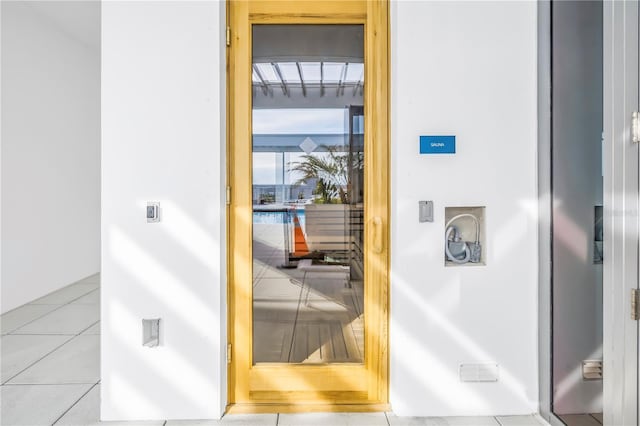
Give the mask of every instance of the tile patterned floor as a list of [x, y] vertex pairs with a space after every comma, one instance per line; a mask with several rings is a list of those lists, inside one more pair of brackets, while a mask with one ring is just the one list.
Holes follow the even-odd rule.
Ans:
[[[40, 298], [0, 316], [0, 327], [2, 335], [0, 339], [0, 397], [1, 401], [0, 424], [5, 425], [20, 425], [31, 426], [50, 425], [58, 422], [68, 410], [82, 400], [99, 383], [99, 336], [88, 333], [99, 328], [100, 309], [99, 300], [99, 276], [92, 276]], [[75, 424], [83, 425], [87, 422], [82, 421]]]
[[99, 312], [100, 308], [99, 277], [92, 276], [0, 316], [2, 335], [0, 339], [1, 373], [0, 398], [1, 402], [0, 423], [4, 426], [86, 426], [99, 425], [211, 426], [215, 425], [260, 426], [276, 425], [287, 426], [378, 426], [513, 426], [517, 425], [532, 426], [547, 425], [539, 416], [493, 417], [399, 417], [391, 413], [315, 413], [291, 414], [228, 415], [219, 420], [183, 421], [174, 420], [139, 422], [99, 422], [100, 383], [99, 378], [100, 355], [99, 350]]
[[603, 424], [603, 417], [601, 413], [594, 413], [592, 414], [580, 414], [560, 415], [561, 420], [568, 426], [599, 426]]

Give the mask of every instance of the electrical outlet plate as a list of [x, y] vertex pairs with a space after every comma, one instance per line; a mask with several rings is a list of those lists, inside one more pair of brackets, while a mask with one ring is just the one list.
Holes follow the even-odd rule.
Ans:
[[156, 319], [142, 319], [142, 325], [143, 333], [142, 342], [143, 346], [148, 347], [155, 347], [159, 346], [160, 336], [160, 318]]
[[433, 222], [434, 220], [433, 205], [433, 201], [419, 201], [419, 222], [422, 223], [429, 222]]
[[160, 221], [160, 203], [158, 202], [149, 202], [147, 203], [146, 212], [146, 218], [148, 223], [155, 223]]

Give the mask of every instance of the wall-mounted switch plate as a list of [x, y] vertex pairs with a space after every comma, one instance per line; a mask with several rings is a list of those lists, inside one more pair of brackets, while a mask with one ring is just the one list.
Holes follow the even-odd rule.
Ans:
[[159, 339], [160, 329], [159, 325], [160, 323], [160, 319], [142, 319], [143, 337], [142, 342], [143, 346], [150, 347], [155, 347], [159, 346]]
[[419, 223], [429, 222], [434, 222], [433, 207], [433, 201], [419, 201]]
[[160, 203], [158, 202], [148, 202], [147, 205], [146, 210], [146, 214], [147, 222], [150, 223], [155, 223], [160, 221]]

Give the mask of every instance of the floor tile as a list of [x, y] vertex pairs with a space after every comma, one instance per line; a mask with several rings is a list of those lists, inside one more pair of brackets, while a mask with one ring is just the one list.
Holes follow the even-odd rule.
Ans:
[[222, 425], [247, 426], [269, 426], [277, 424], [278, 414], [234, 414], [232, 415], [226, 415], [220, 420], [219, 424]]
[[385, 414], [381, 412], [379, 413], [307, 413], [285, 414], [280, 414], [278, 421], [278, 426], [319, 426], [323, 425], [342, 426], [387, 426], [387, 420]]
[[55, 423], [55, 426], [121, 426], [129, 425], [142, 426], [161, 426], [165, 423], [162, 421], [146, 421], [124, 422], [100, 422], [99, 418], [100, 412], [100, 385], [96, 385], [79, 401]]
[[588, 414], [572, 414], [570, 415], [561, 415], [559, 416], [562, 420], [567, 426], [600, 426], [601, 424], [597, 419]]
[[60, 307], [56, 305], [24, 305], [0, 316], [0, 328], [3, 335], [11, 332], [40, 317]]
[[497, 416], [496, 418], [501, 426], [535, 426], [548, 425], [545, 422], [532, 415], [526, 416]]
[[80, 334], [84, 335], [88, 335], [86, 334], [93, 335], [100, 335], [100, 322], [97, 322], [97, 323], [87, 329]]
[[76, 299], [71, 302], [73, 304], [99, 304], [100, 302], [100, 289], [98, 288]]
[[98, 273], [85, 278], [75, 283], [79, 284], [99, 284], [100, 282], [100, 274]]
[[77, 334], [89, 327], [100, 319], [99, 305], [68, 304], [16, 330], [11, 333], [18, 334]]
[[99, 423], [100, 407], [100, 385], [95, 385], [87, 394], [64, 414], [55, 424], [56, 426], [63, 425], [96, 425]]
[[76, 337], [9, 381], [8, 384], [53, 384], [86, 383], [95, 384], [100, 378], [100, 336], [92, 335], [81, 335]]
[[603, 413], [591, 413], [591, 414], [600, 424], [604, 424], [603, 419]]
[[4, 425], [21, 426], [50, 425], [58, 418], [92, 386], [90, 385], [29, 385], [23, 386], [5, 385], [0, 388], [1, 412], [0, 423]]
[[[73, 425], [76, 426], [164, 426], [166, 421], [101, 421], [95, 423], [85, 424], [85, 423]], [[58, 426], [57, 422], [54, 426]]]
[[227, 425], [234, 426], [267, 426], [276, 425], [277, 414], [227, 414], [220, 420], [213, 419], [193, 420], [168, 420], [165, 426], [223, 426]]
[[390, 426], [499, 426], [499, 424], [494, 417], [471, 417], [467, 416], [453, 417], [413, 417], [397, 416], [392, 413], [387, 413]]
[[98, 284], [90, 284], [86, 285], [78, 284], [73, 284], [62, 288], [38, 299], [36, 299], [28, 304], [38, 305], [47, 304], [59, 305], [68, 303], [98, 288]]
[[71, 336], [43, 335], [6, 335], [1, 337], [1, 360], [0, 358], [1, 371], [0, 375], [2, 384], [5, 382], [67, 341], [73, 337]]

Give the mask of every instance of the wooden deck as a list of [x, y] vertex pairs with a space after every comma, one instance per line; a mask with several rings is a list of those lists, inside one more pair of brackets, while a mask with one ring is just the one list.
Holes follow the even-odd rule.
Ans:
[[254, 224], [254, 283], [253, 290], [254, 362], [326, 363], [337, 362], [363, 363], [364, 346], [363, 309], [363, 282], [350, 279], [348, 271], [323, 270], [285, 269], [280, 267], [284, 262], [282, 224]]

